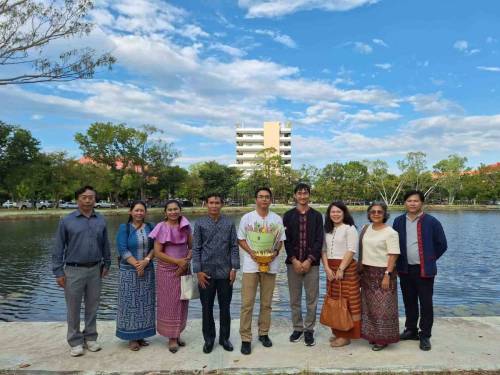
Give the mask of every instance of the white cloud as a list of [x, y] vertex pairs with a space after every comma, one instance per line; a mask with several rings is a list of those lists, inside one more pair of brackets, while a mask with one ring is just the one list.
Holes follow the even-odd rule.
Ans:
[[381, 39], [375, 39], [377, 38], [373, 39], [372, 40], [373, 43], [387, 48], [388, 46], [385, 42], [385, 41]]
[[234, 57], [241, 57], [246, 56], [247, 52], [241, 49], [224, 44], [220, 43], [215, 43], [211, 45], [210, 44], [209, 49], [218, 50], [227, 54]]
[[470, 156], [479, 155], [483, 152], [491, 152], [497, 150], [500, 143], [500, 115], [490, 116], [439, 116], [422, 118], [409, 122], [391, 134], [379, 136], [368, 136], [357, 132], [341, 131], [335, 131], [333, 138], [294, 136], [294, 153], [295, 163], [299, 164], [313, 161], [317, 164], [324, 164], [329, 163], [333, 160], [354, 160], [402, 157], [409, 151], [416, 150], [425, 152], [430, 160], [439, 160], [453, 153]]
[[500, 67], [498, 66], [477, 66], [476, 68], [479, 70], [491, 72], [500, 72]]
[[347, 113], [348, 106], [333, 102], [320, 102], [308, 107], [302, 117], [296, 120], [297, 123], [305, 125], [332, 125], [338, 128], [341, 126], [349, 125], [357, 125], [378, 123], [396, 120], [401, 118], [401, 115], [393, 112], [384, 112], [382, 111], [376, 112], [369, 110], [363, 110], [353, 113]]
[[378, 2], [378, 0], [239, 0], [238, 3], [240, 7], [246, 9], [247, 11], [246, 17], [250, 18], [265, 17], [278, 17], [294, 13], [300, 11], [316, 9], [328, 11], [348, 11], [362, 6], [374, 4]]
[[370, 54], [373, 52], [373, 48], [369, 45], [365, 43], [359, 42], [355, 42], [354, 45], [354, 50], [359, 53], [364, 54]]
[[290, 48], [297, 48], [297, 44], [296, 43], [290, 36], [274, 31], [270, 30], [258, 29], [254, 31], [256, 34], [265, 35], [266, 35], [272, 38], [273, 40]]
[[470, 47], [469, 43], [465, 40], [458, 40], [452, 45], [454, 46], [452, 47], [468, 56], [470, 56], [476, 54], [480, 52], [480, 49], [476, 48], [470, 48]]
[[392, 66], [392, 64], [388, 63], [381, 63], [379, 64], [375, 64], [375, 68], [376, 67], [380, 69], [388, 71], [391, 70]]
[[486, 43], [491, 44], [496, 43], [497, 41], [497, 39], [491, 36], [490, 36], [486, 38]]
[[443, 98], [441, 92], [437, 92], [432, 94], [419, 94], [408, 97], [405, 100], [412, 104], [415, 111], [428, 114], [458, 113], [463, 113], [464, 111], [462, 107], [456, 103], [450, 100]]
[[469, 46], [467, 41], [463, 40], [457, 40], [453, 45], [454, 48], [460, 51], [465, 51], [467, 50]]
[[208, 33], [202, 30], [199, 26], [191, 24], [185, 26], [177, 32], [181, 35], [192, 40], [196, 40], [201, 37], [208, 37], [209, 35]]

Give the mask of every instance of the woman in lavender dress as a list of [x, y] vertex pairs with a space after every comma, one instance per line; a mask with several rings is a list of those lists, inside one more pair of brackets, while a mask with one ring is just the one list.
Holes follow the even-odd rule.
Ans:
[[172, 353], [177, 353], [179, 346], [186, 345], [180, 338], [181, 331], [185, 330], [188, 312], [188, 300], [180, 300], [180, 276], [189, 272], [189, 265], [192, 254], [192, 232], [190, 222], [181, 215], [181, 208], [179, 202], [175, 200], [169, 200], [165, 207], [165, 220], [157, 225], [149, 235], [154, 241], [154, 253], [158, 261], [156, 273], [157, 308], [157, 330], [160, 335], [169, 338], [168, 347]]

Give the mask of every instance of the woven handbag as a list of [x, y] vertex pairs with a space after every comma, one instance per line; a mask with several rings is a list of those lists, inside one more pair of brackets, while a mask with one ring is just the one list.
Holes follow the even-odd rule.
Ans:
[[327, 294], [324, 301], [320, 317], [320, 323], [334, 329], [341, 331], [348, 331], [354, 327], [352, 318], [347, 305], [347, 299], [342, 297], [342, 283], [340, 280], [340, 290], [339, 299], [333, 299], [330, 292], [331, 287], [331, 283], [329, 283]]

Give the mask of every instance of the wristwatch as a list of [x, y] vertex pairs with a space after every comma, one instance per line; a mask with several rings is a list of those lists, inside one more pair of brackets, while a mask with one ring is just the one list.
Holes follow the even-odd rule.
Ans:
[[384, 273], [385, 275], [392, 276], [393, 272], [389, 272], [387, 269]]

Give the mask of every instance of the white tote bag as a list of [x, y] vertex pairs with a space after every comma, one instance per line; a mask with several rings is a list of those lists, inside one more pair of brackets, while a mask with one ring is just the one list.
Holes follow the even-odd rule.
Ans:
[[200, 297], [198, 283], [198, 279], [196, 274], [190, 274], [186, 275], [181, 275], [181, 294], [180, 299], [183, 300], [197, 299]]

